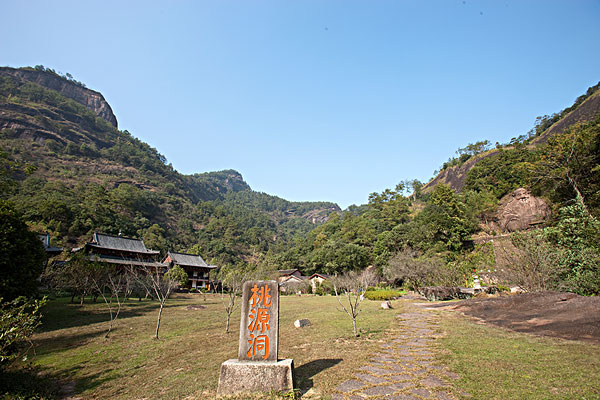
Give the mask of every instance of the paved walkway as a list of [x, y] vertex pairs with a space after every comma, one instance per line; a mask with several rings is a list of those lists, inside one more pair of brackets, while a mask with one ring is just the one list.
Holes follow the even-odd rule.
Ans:
[[406, 307], [407, 312], [398, 315], [398, 327], [390, 336], [389, 342], [382, 345], [380, 351], [372, 356], [369, 363], [360, 368], [354, 375], [353, 379], [348, 380], [339, 385], [332, 397], [333, 400], [394, 399], [403, 400], [437, 399], [441, 400], [456, 399], [452, 394], [453, 382], [460, 377], [434, 361], [436, 333], [434, 329], [439, 324], [439, 317], [433, 313], [422, 308], [406, 302], [402, 306]]

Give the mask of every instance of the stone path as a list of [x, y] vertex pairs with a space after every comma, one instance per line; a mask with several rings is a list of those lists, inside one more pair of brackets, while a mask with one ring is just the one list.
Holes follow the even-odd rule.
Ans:
[[332, 396], [333, 400], [391, 399], [404, 400], [436, 399], [443, 400], [456, 399], [453, 395], [453, 382], [460, 377], [443, 366], [436, 363], [434, 359], [436, 334], [434, 330], [440, 319], [432, 313], [406, 302], [403, 306], [407, 309], [405, 313], [398, 315], [398, 326], [390, 337], [389, 341], [381, 346], [380, 351], [372, 356], [369, 363], [361, 367], [352, 378], [340, 384]]

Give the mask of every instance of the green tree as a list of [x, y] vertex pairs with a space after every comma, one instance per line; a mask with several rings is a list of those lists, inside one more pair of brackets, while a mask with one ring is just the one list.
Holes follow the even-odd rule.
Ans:
[[559, 262], [565, 274], [562, 283], [563, 288], [583, 295], [589, 295], [600, 294], [600, 222], [586, 209], [580, 196], [578, 196], [574, 204], [561, 208], [559, 222], [555, 227], [547, 228], [545, 233], [553, 246], [562, 249], [562, 256]]
[[6, 303], [0, 297], [0, 371], [13, 361], [20, 357], [25, 352], [33, 346], [30, 337], [41, 322], [41, 315], [40, 310], [47, 300], [39, 300], [19, 298]]
[[459, 197], [448, 185], [442, 184], [437, 184], [434, 189], [429, 201], [425, 208], [413, 222], [413, 226], [412, 233], [416, 233], [421, 225], [423, 233], [417, 235], [417, 247], [426, 250], [428, 246], [426, 241], [432, 238], [438, 242], [442, 243], [445, 248], [451, 251], [457, 251], [463, 248], [464, 242], [470, 239], [471, 234], [475, 231], [476, 227], [472, 220], [468, 218], [465, 208]]
[[555, 201], [563, 204], [579, 195], [582, 202], [595, 211], [600, 208], [600, 118], [594, 121], [584, 124], [578, 124], [571, 127], [565, 132], [561, 134], [553, 135], [542, 149], [539, 160], [528, 165], [537, 185]]
[[160, 251], [162, 255], [165, 255], [168, 249], [168, 241], [164, 236], [165, 230], [157, 224], [152, 224], [149, 228], [145, 230], [142, 237], [146, 246], [151, 249]]
[[4, 200], [0, 200], [0, 296], [9, 301], [21, 296], [34, 296], [37, 292], [37, 279], [43, 271], [46, 255], [42, 244], [37, 234], [29, 231], [21, 216], [16, 211], [12, 204]]

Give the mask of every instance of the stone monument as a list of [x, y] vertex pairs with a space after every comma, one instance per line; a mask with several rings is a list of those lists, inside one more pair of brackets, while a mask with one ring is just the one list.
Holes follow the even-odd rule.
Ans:
[[293, 390], [293, 359], [278, 360], [279, 313], [279, 287], [277, 281], [251, 281], [244, 283], [242, 293], [240, 332], [238, 358], [225, 361], [221, 366], [217, 395], [229, 395], [233, 394], [277, 391], [284, 392]]

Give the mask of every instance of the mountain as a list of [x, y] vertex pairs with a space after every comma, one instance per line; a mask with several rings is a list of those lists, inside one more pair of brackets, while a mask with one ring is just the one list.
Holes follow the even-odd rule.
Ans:
[[184, 175], [176, 171], [158, 151], [126, 131], [121, 131], [110, 106], [100, 93], [89, 89], [69, 75], [63, 76], [48, 68], [38, 66], [34, 68], [0, 68], [0, 185], [3, 197], [15, 203], [33, 229], [40, 232], [48, 231], [56, 243], [66, 246], [79, 245], [88, 240], [93, 231], [143, 237], [147, 245], [163, 251], [168, 249], [186, 251], [192, 248], [217, 262], [236, 262], [253, 259], [272, 249], [283, 248], [298, 235], [303, 235], [316, 225], [327, 220], [329, 213], [340, 210], [336, 204], [325, 202], [292, 202], [252, 190], [239, 172], [232, 170]]
[[484, 159], [494, 159], [504, 150], [512, 149], [515, 143], [524, 143], [531, 149], [548, 142], [549, 138], [564, 132], [576, 124], [592, 121], [600, 116], [600, 82], [594, 86], [590, 87], [585, 94], [577, 98], [573, 105], [558, 113], [538, 118], [536, 126], [532, 130], [529, 135], [515, 138], [508, 144], [503, 146], [499, 145], [493, 149], [486, 150], [465, 159], [458, 158], [450, 159], [448, 163], [445, 163], [440, 172], [421, 189], [425, 193], [430, 192], [434, 186], [440, 183], [447, 184], [456, 191], [462, 191], [465, 186], [469, 172]]

